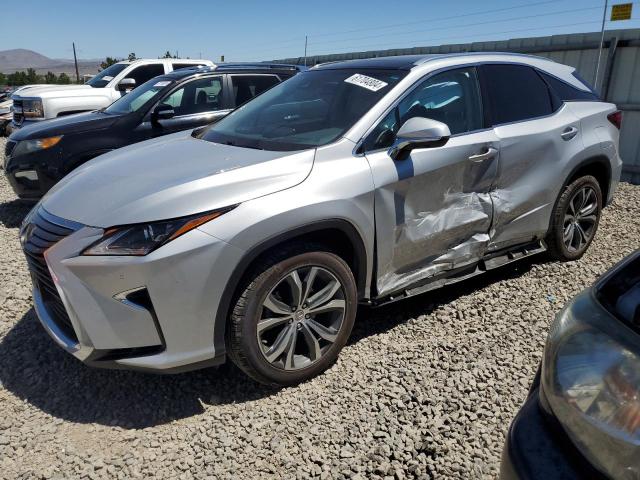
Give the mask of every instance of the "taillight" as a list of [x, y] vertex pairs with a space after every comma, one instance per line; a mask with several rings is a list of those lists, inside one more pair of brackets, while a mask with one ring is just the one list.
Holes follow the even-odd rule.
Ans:
[[607, 118], [617, 129], [621, 129], [622, 119], [622, 112], [618, 110], [608, 115]]

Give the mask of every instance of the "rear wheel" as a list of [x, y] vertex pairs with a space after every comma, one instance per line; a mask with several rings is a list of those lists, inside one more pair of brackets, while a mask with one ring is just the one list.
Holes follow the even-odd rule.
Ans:
[[357, 296], [354, 277], [347, 264], [339, 256], [312, 245], [296, 245], [268, 259], [254, 270], [246, 287], [238, 298], [231, 316], [227, 340], [229, 353], [234, 362], [246, 373], [260, 382], [273, 385], [293, 385], [313, 377], [331, 366], [350, 335], [356, 314]]
[[574, 260], [580, 258], [586, 251], [593, 239], [598, 228], [602, 207], [602, 195], [600, 187], [596, 179], [592, 176], [583, 176], [566, 186], [556, 204], [553, 214], [551, 229], [546, 239], [550, 255], [554, 258], [560, 260]]

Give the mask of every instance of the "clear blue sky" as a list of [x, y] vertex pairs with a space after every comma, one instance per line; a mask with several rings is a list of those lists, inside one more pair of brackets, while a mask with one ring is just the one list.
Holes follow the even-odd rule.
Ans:
[[[224, 2], [209, 0], [184, 0], [180, 1], [140, 0], [73, 1], [69, 0], [10, 0], [3, 3], [1, 11], [3, 20], [0, 32], [0, 49], [28, 48], [53, 58], [72, 58], [71, 42], [75, 41], [81, 58], [123, 57], [133, 51], [140, 57], [156, 57], [168, 50], [193, 58], [203, 57], [217, 61], [223, 53], [227, 61], [264, 60], [303, 55], [305, 34], [309, 36], [308, 54], [314, 54], [433, 45], [578, 32], [600, 31], [604, 0], [485, 0], [411, 0], [396, 2], [392, 0], [342, 1], [335, 0], [286, 2], [277, 0], [261, 1], [251, 0]], [[633, 18], [629, 21], [608, 23], [607, 28], [640, 28], [640, 1], [634, 4]], [[625, 0], [616, 0], [609, 3], [625, 3]]]

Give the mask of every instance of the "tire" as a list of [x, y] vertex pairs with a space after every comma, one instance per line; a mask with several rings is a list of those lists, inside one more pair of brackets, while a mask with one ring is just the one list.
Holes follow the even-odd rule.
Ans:
[[320, 246], [312, 244], [294, 244], [267, 257], [254, 268], [249, 275], [231, 313], [227, 330], [227, 351], [234, 363], [248, 375], [259, 382], [274, 386], [288, 386], [297, 384], [318, 375], [331, 366], [346, 343], [352, 329], [357, 309], [357, 289], [353, 274], [344, 260]]
[[546, 239], [549, 255], [554, 259], [562, 261], [569, 261], [579, 259], [586, 252], [596, 233], [600, 219], [602, 207], [602, 193], [598, 181], [592, 176], [588, 175], [577, 179], [565, 187], [557, 201], [552, 216], [551, 227]]

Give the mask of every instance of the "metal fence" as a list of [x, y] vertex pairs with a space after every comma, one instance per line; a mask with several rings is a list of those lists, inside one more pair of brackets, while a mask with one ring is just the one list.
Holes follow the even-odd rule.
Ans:
[[[608, 101], [615, 102], [624, 113], [623, 127], [621, 133], [620, 154], [624, 162], [623, 180], [640, 185], [640, 29], [627, 29], [605, 31], [604, 51], [601, 58], [597, 85], [602, 97]], [[308, 56], [305, 64], [310, 65], [332, 61], [397, 55], [491, 51], [501, 51], [533, 54], [547, 57], [558, 62], [574, 66], [583, 77], [594, 84], [601, 32], [560, 35], [447, 45], [357, 52], [339, 54]], [[306, 61], [303, 57], [276, 60], [280, 62], [302, 64]]]

